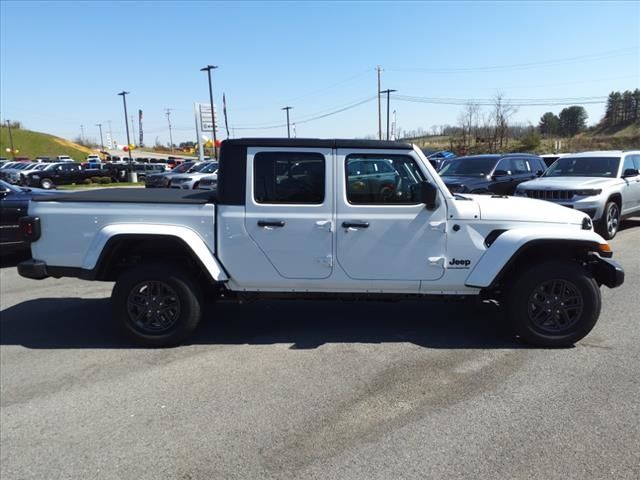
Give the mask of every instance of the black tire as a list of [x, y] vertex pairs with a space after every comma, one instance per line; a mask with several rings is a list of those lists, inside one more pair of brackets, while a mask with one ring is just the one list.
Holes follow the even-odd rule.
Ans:
[[201, 319], [202, 301], [198, 287], [187, 273], [171, 265], [163, 264], [148, 264], [135, 267], [122, 274], [118, 279], [112, 291], [112, 306], [114, 318], [120, 325], [125, 336], [136, 344], [147, 347], [164, 347], [178, 345], [185, 341], [196, 328]]
[[55, 187], [55, 186], [54, 182], [50, 179], [49, 178], [45, 178], [41, 180], [40, 184], [42, 189], [51, 189]]
[[618, 231], [621, 223], [620, 212], [620, 208], [616, 201], [609, 201], [606, 205], [601, 219], [598, 223], [598, 233], [607, 240], [614, 238]]
[[585, 337], [595, 326], [601, 311], [601, 297], [599, 287], [591, 275], [576, 262], [557, 260], [543, 263], [532, 267], [527, 270], [518, 272], [519, 276], [508, 294], [508, 315], [514, 331], [523, 341], [532, 345], [544, 347], [568, 347]]

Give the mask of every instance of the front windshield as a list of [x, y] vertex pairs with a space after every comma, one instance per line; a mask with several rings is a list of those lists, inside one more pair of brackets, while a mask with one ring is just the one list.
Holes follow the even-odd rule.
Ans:
[[204, 168], [211, 164], [211, 162], [202, 162], [194, 165], [189, 171], [189, 173], [195, 173], [203, 171]]
[[200, 173], [213, 173], [218, 170], [218, 165], [215, 161], [204, 166], [199, 172]]
[[613, 178], [617, 176], [618, 169], [620, 161], [620, 157], [564, 157], [559, 159], [545, 172], [543, 176], [548, 177], [563, 177], [568, 176], [591, 177], [602, 177]]
[[478, 157], [469, 157], [467, 158], [461, 158], [452, 160], [440, 170], [439, 174], [442, 176], [486, 176], [492, 171], [496, 163], [496, 158]]

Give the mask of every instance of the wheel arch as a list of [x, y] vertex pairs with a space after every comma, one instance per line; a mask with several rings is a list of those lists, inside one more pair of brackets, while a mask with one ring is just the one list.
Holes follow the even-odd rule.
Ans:
[[530, 265], [546, 260], [558, 258], [569, 259], [586, 259], [589, 252], [601, 253], [600, 246], [606, 243], [601, 237], [592, 231], [564, 230], [550, 231], [546, 233], [507, 231], [499, 236], [491, 245], [480, 259], [465, 281], [465, 286], [487, 289], [494, 289], [500, 286], [504, 281]]
[[175, 264], [196, 274], [201, 275], [207, 280], [214, 283], [226, 281], [228, 277], [225, 271], [203, 239], [193, 230], [183, 227], [162, 225], [158, 226], [130, 225], [132, 226], [107, 226], [98, 233], [92, 245], [85, 256], [82, 267], [85, 271], [91, 271], [95, 280], [114, 281], [121, 272], [138, 264], [153, 261], [159, 261]]

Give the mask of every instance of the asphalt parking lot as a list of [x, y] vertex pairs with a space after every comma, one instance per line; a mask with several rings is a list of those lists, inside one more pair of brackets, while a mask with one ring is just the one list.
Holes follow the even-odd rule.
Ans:
[[110, 320], [110, 285], [69, 279], [36, 282], [21, 278], [10, 264], [0, 270], [0, 476], [4, 479], [68, 478], [79, 479], [246, 479], [279, 478], [357, 479], [428, 478], [524, 478], [531, 479], [640, 478], [640, 339], [638, 299], [640, 292], [640, 220], [632, 220], [612, 242], [616, 258], [626, 270], [626, 283], [615, 291], [603, 288], [604, 310], [596, 329], [574, 348], [555, 350], [527, 348], [508, 337], [493, 307], [458, 302], [344, 303], [273, 302], [210, 307], [207, 320], [188, 345], [173, 349], [145, 350], [123, 344]]

